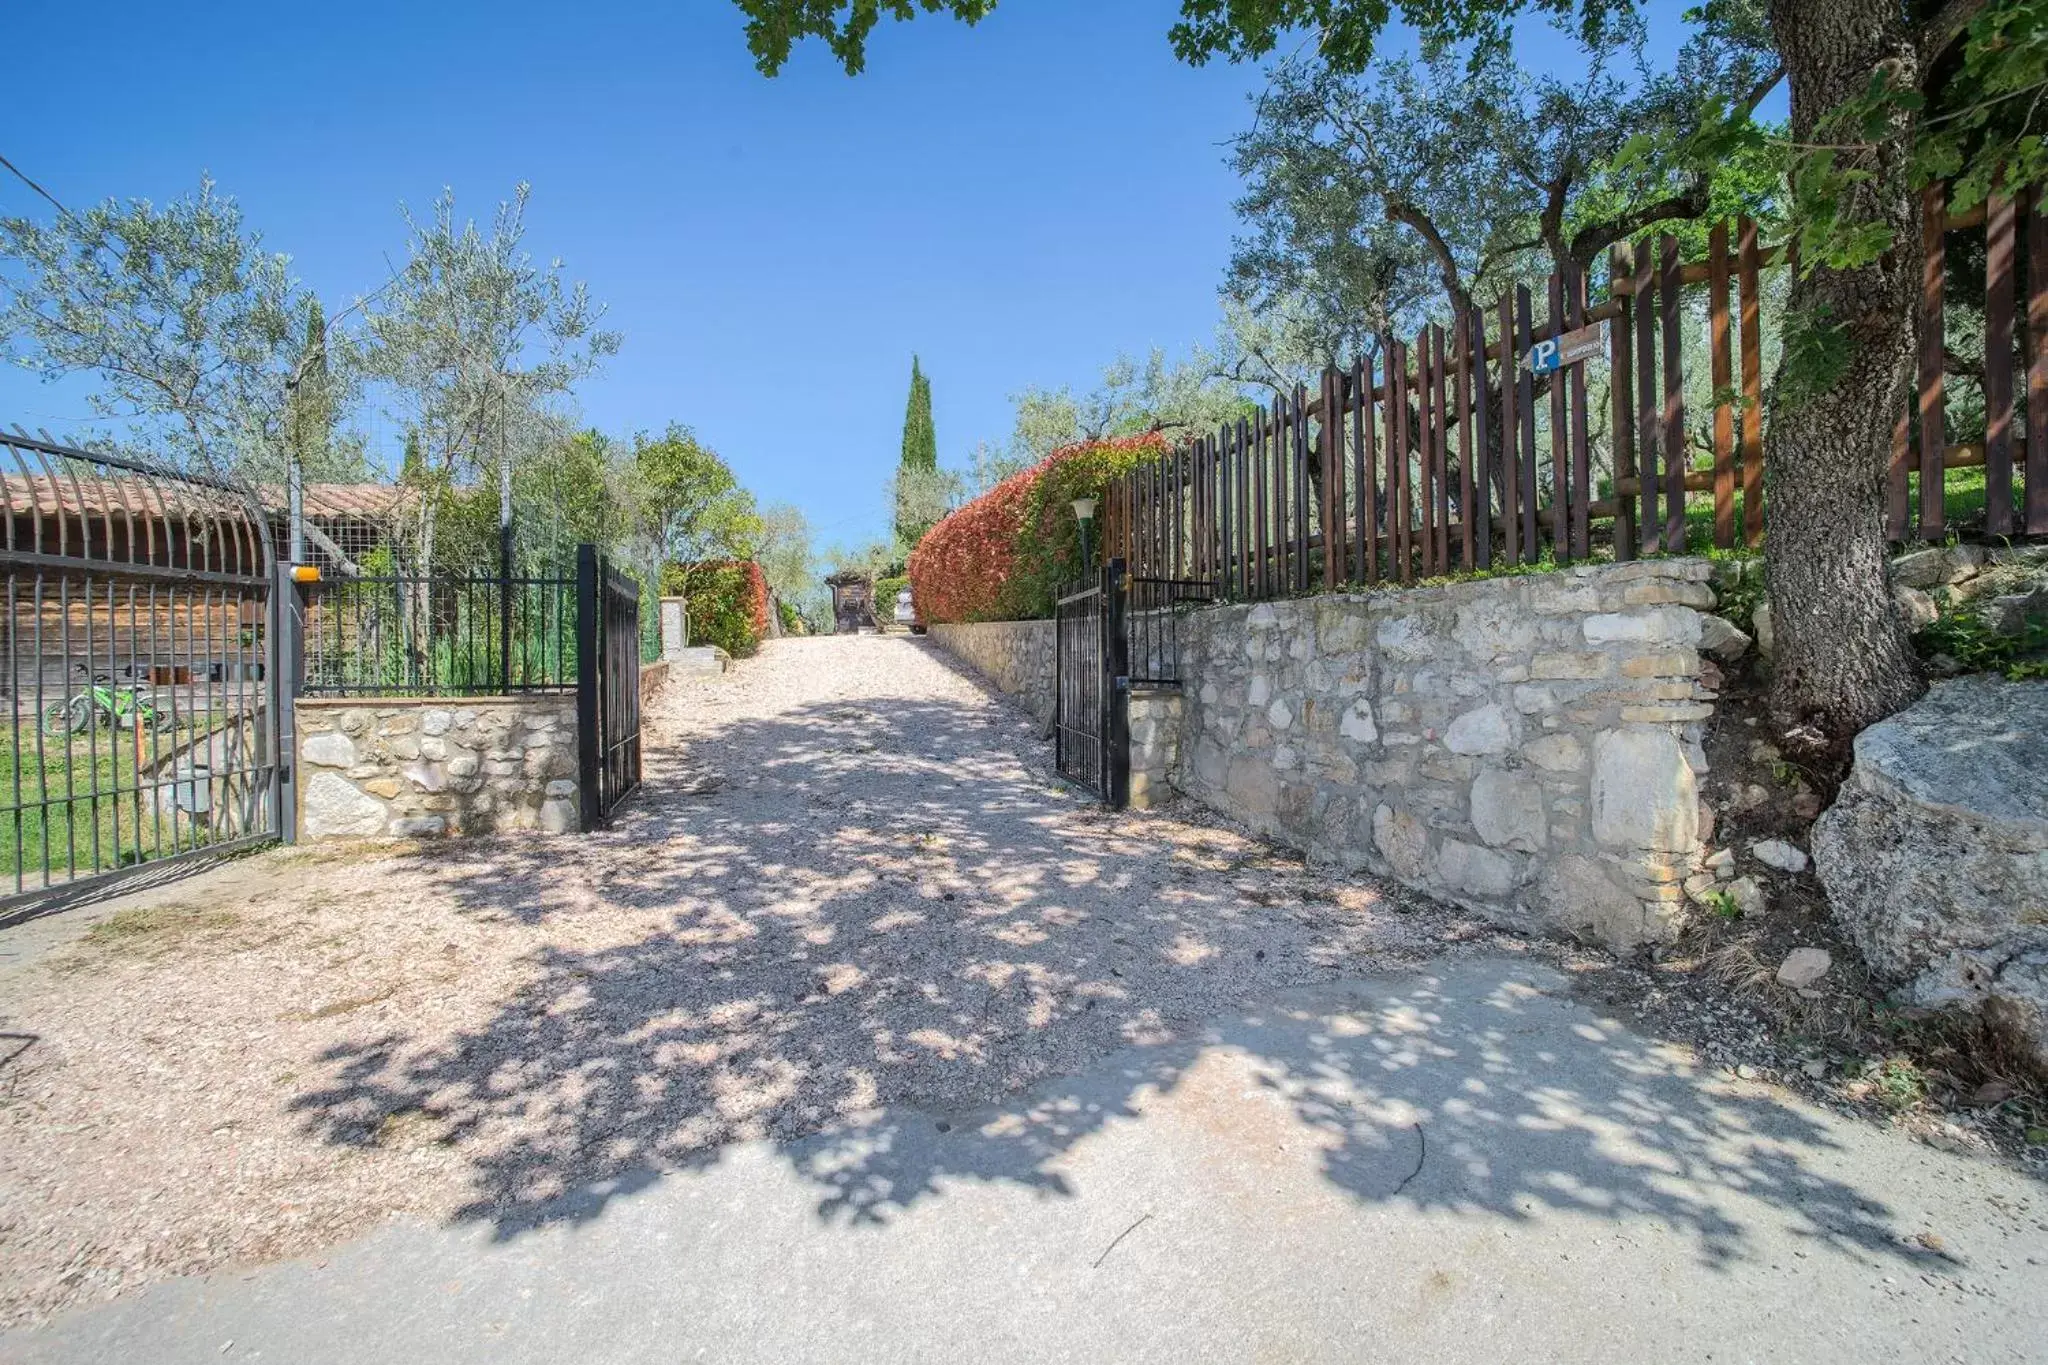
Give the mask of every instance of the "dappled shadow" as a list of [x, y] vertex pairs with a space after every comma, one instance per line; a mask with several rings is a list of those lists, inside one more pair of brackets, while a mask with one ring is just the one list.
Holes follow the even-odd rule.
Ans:
[[[716, 741], [653, 750], [647, 786], [610, 832], [576, 843], [452, 845], [419, 860], [417, 871], [473, 916], [544, 924], [550, 936], [523, 991], [453, 1039], [393, 1035], [339, 1049], [295, 1105], [330, 1142], [390, 1145], [394, 1130], [453, 1145], [476, 1189], [463, 1213], [509, 1236], [540, 1221], [587, 1219], [659, 1170], [706, 1165], [734, 1140], [767, 1139], [818, 1189], [820, 1217], [875, 1224], [961, 1180], [1008, 1182], [1066, 1196], [1066, 1155], [1109, 1122], [1183, 1100], [1205, 1057], [1237, 1055], [1320, 1150], [1323, 1176], [1351, 1196], [1526, 1217], [1539, 1208], [1653, 1218], [1690, 1234], [1710, 1263], [1746, 1254], [1740, 1195], [1775, 1204], [1812, 1236], [1906, 1256], [1879, 1202], [1803, 1164], [1831, 1141], [1819, 1123], [1772, 1098], [1704, 1087], [1680, 1059], [1484, 964], [1347, 986], [1420, 924], [1400, 901], [1355, 888], [1339, 894], [1229, 832], [1152, 817], [1102, 815], [1013, 753], [1031, 727], [1008, 707], [908, 697], [826, 702], [715, 727]], [[597, 906], [644, 906], [661, 929], [619, 943], [586, 926]], [[1214, 1116], [1229, 1148], [1231, 1105]]]

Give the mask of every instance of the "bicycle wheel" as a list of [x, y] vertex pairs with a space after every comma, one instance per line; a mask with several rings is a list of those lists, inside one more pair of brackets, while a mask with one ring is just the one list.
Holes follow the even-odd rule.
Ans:
[[45, 734], [53, 736], [62, 736], [82, 732], [90, 726], [92, 719], [92, 703], [88, 697], [78, 696], [48, 703], [43, 710], [42, 723]]

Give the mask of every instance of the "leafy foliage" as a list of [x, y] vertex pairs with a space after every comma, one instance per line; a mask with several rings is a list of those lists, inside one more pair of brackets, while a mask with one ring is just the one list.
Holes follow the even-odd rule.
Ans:
[[1168, 450], [1167, 438], [1156, 432], [1138, 436], [1081, 443], [1063, 448], [1032, 467], [1001, 482], [936, 525], [912, 554], [908, 567], [914, 601], [923, 620], [934, 623], [1049, 617], [1060, 590], [1086, 575], [1072, 503], [1078, 496], [1102, 497], [1110, 479]]
[[768, 632], [770, 606], [769, 585], [760, 565], [751, 561], [724, 561], [684, 565], [672, 563], [663, 569], [662, 586], [664, 595], [685, 597], [691, 643], [715, 645], [736, 658], [751, 655]]
[[[287, 423], [287, 388], [305, 338], [325, 328], [313, 318], [314, 301], [291, 278], [285, 256], [264, 251], [259, 235], [245, 227], [240, 206], [204, 179], [196, 192], [158, 208], [145, 200], [104, 202], [83, 211], [63, 213], [49, 226], [21, 217], [0, 218], [0, 253], [16, 265], [0, 279], [0, 355], [48, 380], [89, 372], [100, 382], [87, 399], [97, 415], [125, 422], [148, 451], [187, 467], [274, 478], [282, 472]], [[348, 477], [357, 462], [328, 443], [315, 475]], [[332, 413], [332, 388], [342, 376], [323, 373]]]
[[902, 20], [912, 18], [919, 9], [929, 14], [947, 11], [966, 23], [973, 24], [994, 10], [996, 0], [736, 0], [747, 19], [746, 32], [748, 45], [764, 75], [774, 76], [787, 61], [795, 41], [807, 37], [823, 37], [848, 74], [857, 74], [865, 67], [866, 40], [883, 14]]

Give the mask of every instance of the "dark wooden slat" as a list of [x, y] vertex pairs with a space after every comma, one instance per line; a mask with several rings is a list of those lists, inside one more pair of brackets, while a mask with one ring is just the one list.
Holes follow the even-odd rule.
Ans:
[[1387, 392], [1389, 411], [1390, 442], [1387, 459], [1387, 475], [1397, 575], [1403, 584], [1413, 582], [1414, 570], [1411, 542], [1411, 516], [1409, 483], [1410, 451], [1407, 358], [1405, 345], [1397, 341], [1392, 344]]
[[1944, 331], [1943, 285], [1945, 268], [1944, 195], [1940, 185], [1930, 185], [1922, 191], [1923, 273], [1919, 312], [1918, 407], [1920, 439], [1920, 476], [1918, 533], [1923, 540], [1941, 540], [1945, 525], [1945, 489], [1941, 455], [1945, 448]]
[[1231, 497], [1234, 554], [1231, 570], [1238, 598], [1248, 600], [1252, 597], [1252, 580], [1250, 570], [1250, 514], [1251, 490], [1246, 461], [1249, 434], [1246, 420], [1240, 416], [1233, 425], [1229, 450], [1228, 477], [1231, 481]]
[[1347, 541], [1343, 520], [1344, 500], [1344, 462], [1342, 377], [1333, 364], [1325, 367], [1322, 383], [1323, 415], [1320, 425], [1322, 476], [1321, 521], [1324, 556], [1323, 582], [1326, 588], [1335, 589], [1344, 582]]
[[[1635, 475], [1631, 325], [1633, 316], [1632, 303], [1617, 292], [1630, 267], [1629, 250], [1625, 244], [1617, 244], [1610, 249], [1609, 279], [1612, 298], [1624, 304], [1621, 316], [1610, 323], [1609, 336], [1612, 471], [1617, 482]], [[1617, 497], [1619, 506], [1614, 518], [1614, 554], [1619, 563], [1635, 558], [1636, 546], [1635, 500]]]
[[1644, 550], [1655, 551], [1663, 546], [1662, 527], [1658, 512], [1658, 466], [1662, 431], [1656, 374], [1657, 274], [1652, 240], [1646, 239], [1634, 248], [1633, 313], [1637, 395], [1636, 443], [1640, 456], [1640, 536]]
[[1297, 591], [1306, 591], [1311, 585], [1309, 551], [1310, 517], [1308, 466], [1308, 398], [1306, 386], [1296, 385], [1292, 418], [1294, 549], [1294, 586]]
[[1266, 577], [1266, 546], [1271, 525], [1266, 508], [1266, 429], [1268, 425], [1268, 413], [1260, 413], [1260, 425], [1253, 434], [1251, 457], [1251, 478], [1253, 482], [1253, 547], [1251, 563], [1251, 596], [1257, 600], [1264, 600], [1269, 586]]
[[1426, 325], [1418, 331], [1413, 347], [1414, 366], [1411, 398], [1414, 445], [1414, 462], [1411, 474], [1417, 518], [1416, 550], [1419, 576], [1428, 577], [1441, 571], [1435, 560], [1436, 532], [1436, 499], [1433, 446], [1436, 424], [1431, 404], [1433, 369], [1429, 341], [1429, 329]]
[[1764, 526], [1762, 418], [1762, 370], [1760, 304], [1760, 252], [1756, 222], [1745, 217], [1740, 220], [1738, 277], [1740, 378], [1742, 405], [1740, 424], [1740, 471], [1743, 541], [1753, 548], [1761, 543]]
[[[1573, 556], [1582, 560], [1590, 557], [1590, 519], [1588, 513], [1592, 494], [1587, 391], [1585, 363], [1569, 366], [1571, 474], [1570, 541]], [[1569, 327], [1575, 330], [1584, 324], [1586, 282], [1583, 273], [1573, 268], [1565, 281]]]
[[1526, 286], [1516, 286], [1516, 344], [1513, 350], [1517, 398], [1517, 418], [1520, 428], [1521, 460], [1522, 547], [1524, 563], [1535, 564], [1542, 556], [1538, 521], [1540, 486], [1536, 472], [1538, 454], [1536, 450], [1533, 377], [1523, 365], [1522, 358], [1529, 352], [1531, 341], [1531, 296]]
[[1230, 428], [1228, 423], [1221, 425], [1210, 443], [1209, 497], [1212, 545], [1210, 573], [1221, 594], [1229, 595], [1231, 552], [1230, 527], [1231, 505], [1229, 494], [1227, 449]]
[[1459, 519], [1461, 524], [1460, 541], [1460, 567], [1469, 570], [1476, 565], [1476, 525], [1484, 519], [1474, 513], [1473, 414], [1484, 409], [1483, 385], [1480, 398], [1476, 404], [1472, 397], [1474, 347], [1470, 315], [1454, 314], [1452, 341], [1456, 358], [1454, 396], [1458, 436]]
[[1993, 194], [1987, 204], [1987, 281], [1986, 285], [1983, 390], [1985, 409], [1986, 487], [1986, 530], [1993, 535], [2010, 535], [2013, 528], [2012, 482], [2014, 273], [2015, 204], [2009, 196]]
[[1504, 561], [1512, 566], [1520, 560], [1520, 478], [1517, 442], [1518, 435], [1516, 365], [1513, 352], [1514, 314], [1510, 297], [1504, 293], [1498, 304], [1501, 349], [1499, 390], [1501, 407], [1498, 418], [1500, 424], [1503, 543]]
[[1363, 356], [1355, 359], [1349, 382], [1347, 405], [1351, 439], [1353, 542], [1353, 581], [1377, 582], [1373, 513], [1375, 503], [1374, 460], [1369, 444], [1372, 426], [1371, 377]]
[[1434, 433], [1431, 445], [1435, 499], [1435, 560], [1438, 574], [1450, 573], [1449, 538], [1450, 506], [1448, 465], [1450, 410], [1447, 404], [1447, 361], [1444, 330], [1440, 324], [1432, 324], [1430, 331], [1431, 357], [1431, 408]]
[[1465, 521], [1478, 523], [1476, 533], [1467, 537], [1474, 556], [1470, 561], [1482, 570], [1492, 565], [1492, 480], [1493, 462], [1489, 444], [1490, 406], [1488, 400], [1486, 354], [1486, 318], [1483, 308], [1468, 309], [1465, 323], [1470, 375], [1469, 405], [1468, 412], [1473, 455], [1472, 470]]
[[2028, 266], [2026, 315], [2029, 346], [2024, 532], [2028, 534], [2048, 534], [2048, 188], [2034, 187], [2030, 211], [2027, 217]]
[[1735, 513], [1734, 422], [1728, 298], [1730, 277], [1727, 224], [1715, 223], [1709, 230], [1708, 242], [1710, 275], [1708, 288], [1710, 365], [1713, 400], [1714, 543], [1719, 548], [1733, 547], [1735, 537]]
[[[1560, 513], [1553, 525], [1552, 542], [1555, 561], [1561, 565], [1571, 562], [1570, 518], [1571, 492], [1568, 443], [1569, 425], [1566, 406], [1567, 385], [1560, 370], [1551, 374], [1548, 395], [1552, 479], [1551, 492], [1552, 506]], [[1563, 320], [1564, 287], [1559, 274], [1554, 272], [1548, 277], [1547, 286], [1551, 319]], [[1552, 337], [1562, 334], [1562, 327], [1551, 333]]]
[[1686, 550], [1684, 480], [1688, 461], [1685, 446], [1681, 319], [1681, 265], [1677, 240], [1667, 233], [1661, 238], [1662, 276], [1658, 290], [1661, 313], [1663, 402], [1663, 453], [1665, 481], [1665, 511], [1664, 548], [1677, 554]]

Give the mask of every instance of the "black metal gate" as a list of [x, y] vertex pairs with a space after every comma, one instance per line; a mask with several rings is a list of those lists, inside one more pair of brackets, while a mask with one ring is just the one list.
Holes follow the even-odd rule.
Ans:
[[1123, 595], [1124, 561], [1115, 559], [1099, 569], [1096, 582], [1059, 598], [1055, 611], [1056, 687], [1055, 736], [1057, 771], [1096, 794], [1111, 807], [1121, 809], [1128, 799], [1128, 745], [1125, 729], [1127, 718], [1120, 690], [1126, 683]]
[[615, 807], [641, 783], [639, 583], [613, 566], [591, 543], [578, 546], [577, 654], [581, 824], [586, 832], [608, 822]]
[[108, 883], [134, 869], [228, 851], [277, 837], [281, 826], [276, 594], [268, 517], [249, 490], [230, 482], [0, 431], [0, 478], [7, 506], [0, 552], [7, 602], [7, 753], [0, 760], [0, 909], [20, 911], [107, 893]]
[[1088, 788], [1115, 810], [1128, 804], [1130, 767], [1128, 702], [1132, 688], [1178, 690], [1182, 676], [1180, 621], [1186, 610], [1215, 601], [1214, 585], [1203, 581], [1127, 575], [1124, 561], [1117, 557], [1099, 570], [1096, 582], [1059, 598], [1055, 613], [1056, 769], [1064, 776]]

